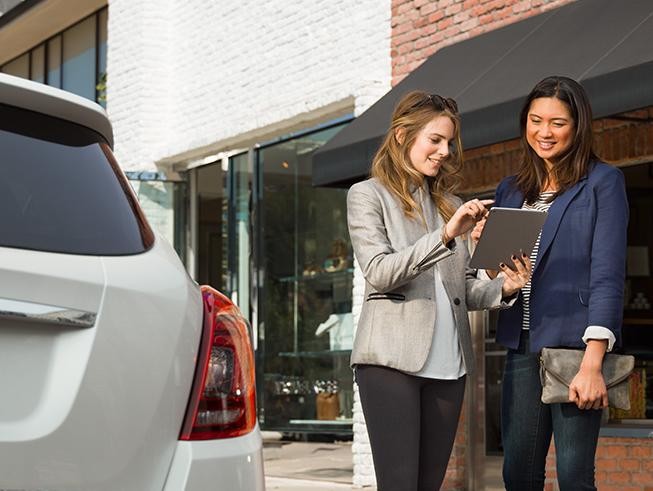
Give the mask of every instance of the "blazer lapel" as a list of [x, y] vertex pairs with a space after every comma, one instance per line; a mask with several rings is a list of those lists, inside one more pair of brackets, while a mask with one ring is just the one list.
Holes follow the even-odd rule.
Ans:
[[517, 208], [521, 208], [523, 204], [524, 200], [524, 195], [519, 189], [515, 188], [506, 196], [505, 196], [500, 205], [502, 207]]
[[[452, 256], [443, 260], [436, 262], [435, 267], [436, 268], [441, 280], [450, 299], [455, 298], [455, 284], [456, 280], [452, 280], [459, 277], [460, 272], [455, 269], [455, 262]], [[433, 217], [430, 223], [434, 224], [434, 230], [443, 226], [444, 226], [444, 221], [442, 217], [439, 213], [436, 207], [432, 204], [430, 208]], [[458, 244], [457, 247], [460, 247], [464, 245]], [[465, 248], [468, 244], [464, 244]]]
[[429, 233], [436, 230], [432, 227], [434, 223], [436, 228], [440, 226], [437, 220], [439, 216], [437, 212], [436, 208], [426, 185], [426, 179], [424, 185], [420, 189], [420, 194], [421, 204], [426, 222], [426, 226]]
[[416, 186], [411, 190], [411, 194], [414, 199], [421, 207], [426, 225], [419, 214], [416, 214], [414, 219], [405, 221], [409, 231], [409, 235], [408, 239], [412, 242], [414, 242], [421, 238], [424, 234], [432, 231], [432, 225], [434, 222], [434, 206], [425, 184], [421, 186]]
[[585, 186], [587, 177], [583, 177], [580, 181], [554, 200], [549, 209], [547, 218], [543, 227], [541, 234], [540, 242], [537, 259], [533, 271], [534, 274], [551, 244], [563, 217], [566, 209], [571, 201], [582, 189]]
[[[435, 204], [431, 198], [426, 183], [421, 187], [417, 189], [413, 194], [414, 198], [421, 204], [427, 226], [427, 231], [431, 233], [444, 225], [444, 221], [439, 212]], [[451, 278], [456, 278], [459, 273], [454, 270], [454, 262], [450, 260], [445, 260], [436, 262], [435, 267], [438, 272], [447, 292], [454, 291], [453, 286], [448, 284]], [[424, 229], [421, 220], [417, 219], [420, 224], [420, 238], [424, 233]]]

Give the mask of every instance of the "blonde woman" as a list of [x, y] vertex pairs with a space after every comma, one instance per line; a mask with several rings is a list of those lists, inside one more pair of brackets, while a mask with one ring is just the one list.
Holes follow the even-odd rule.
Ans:
[[348, 224], [355, 255], [366, 279], [363, 307], [357, 329], [351, 360], [358, 384], [372, 450], [379, 491], [435, 490], [440, 488], [450, 455], [462, 403], [466, 375], [473, 371], [473, 355], [467, 311], [499, 307], [528, 281], [531, 268], [529, 258], [514, 258], [512, 268], [506, 266], [495, 280], [479, 280], [468, 267], [469, 255], [461, 237], [483, 218], [491, 201], [474, 199], [463, 203], [452, 194], [462, 166], [459, 117], [456, 104], [452, 99], [416, 91], [405, 95], [396, 106], [390, 127], [372, 163], [372, 178], [353, 185], [348, 194]]

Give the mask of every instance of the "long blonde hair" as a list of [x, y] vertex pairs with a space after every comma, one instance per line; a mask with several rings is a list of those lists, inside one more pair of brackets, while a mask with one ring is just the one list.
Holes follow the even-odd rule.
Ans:
[[[403, 96], [395, 107], [390, 127], [372, 161], [371, 176], [376, 178], [398, 198], [406, 216], [414, 219], [418, 216], [425, 222], [422, 207], [412, 197], [411, 190], [427, 181], [429, 192], [444, 220], [448, 221], [454, 213], [457, 207], [452, 199], [452, 194], [461, 182], [462, 158], [462, 146], [460, 136], [460, 119], [455, 100], [420, 91], [412, 91]], [[428, 178], [414, 168], [409, 155], [419, 133], [428, 123], [438, 116], [445, 116], [450, 118], [454, 126], [454, 144], [449, 156], [443, 164], [435, 178]], [[403, 137], [401, 143], [396, 136], [400, 129]]]

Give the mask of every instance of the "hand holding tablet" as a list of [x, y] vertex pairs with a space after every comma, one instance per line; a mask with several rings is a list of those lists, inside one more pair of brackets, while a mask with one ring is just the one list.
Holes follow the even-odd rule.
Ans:
[[500, 263], [512, 266], [511, 256], [530, 255], [545, 221], [547, 214], [541, 211], [512, 208], [493, 207], [489, 212], [484, 228], [470, 262], [471, 268], [497, 270]]

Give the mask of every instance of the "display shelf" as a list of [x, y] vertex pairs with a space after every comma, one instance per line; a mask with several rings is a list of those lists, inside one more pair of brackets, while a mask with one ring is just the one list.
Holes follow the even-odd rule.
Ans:
[[310, 419], [291, 419], [282, 423], [270, 424], [267, 429], [283, 433], [298, 434], [296, 433], [311, 434], [327, 434], [337, 436], [344, 439], [350, 439], [353, 435], [353, 419], [326, 420]]
[[319, 358], [327, 356], [346, 355], [351, 355], [351, 349], [347, 350], [332, 350], [310, 351], [286, 352], [282, 352], [278, 353], [278, 357], [292, 357]]
[[641, 318], [627, 317], [623, 317], [623, 325], [628, 326], [653, 326], [653, 317]]
[[353, 425], [353, 419], [344, 419], [327, 420], [309, 419], [292, 419], [288, 421], [292, 425], [316, 425], [339, 426]]
[[639, 420], [643, 422], [636, 424], [623, 424], [611, 422], [601, 427], [599, 436], [604, 437], [629, 438], [647, 438], [645, 439], [653, 438], [653, 420]]
[[637, 360], [644, 361], [648, 361], [653, 360], [653, 351], [650, 347], [646, 346], [630, 346], [623, 349], [624, 354], [632, 355], [636, 357]]
[[278, 281], [282, 282], [307, 281], [312, 281], [329, 280], [341, 277], [346, 277], [354, 273], [354, 268], [348, 268], [342, 270], [330, 272], [321, 272], [310, 275], [296, 275], [292, 276], [280, 277]]

